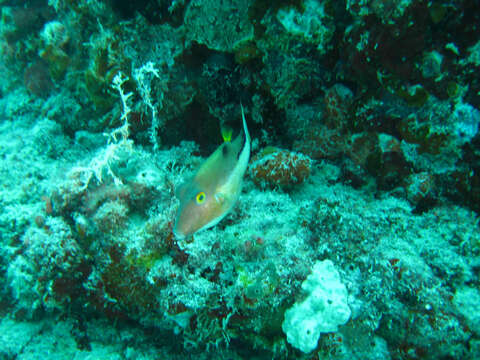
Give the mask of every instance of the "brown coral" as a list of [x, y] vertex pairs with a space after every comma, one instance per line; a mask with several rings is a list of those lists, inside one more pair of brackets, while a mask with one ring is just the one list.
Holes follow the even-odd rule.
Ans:
[[288, 189], [294, 185], [301, 183], [310, 175], [312, 160], [303, 154], [281, 149], [271, 147], [267, 147], [254, 158], [250, 167], [250, 175], [255, 183], [260, 187], [264, 187]]
[[54, 84], [53, 83], [49, 72], [48, 67], [44, 61], [38, 60], [24, 70], [24, 85], [30, 92], [36, 96], [41, 97], [47, 97], [54, 88]]

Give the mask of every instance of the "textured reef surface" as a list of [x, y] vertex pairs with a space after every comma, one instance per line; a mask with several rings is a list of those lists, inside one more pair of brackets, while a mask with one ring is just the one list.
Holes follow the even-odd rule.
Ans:
[[[473, 0], [25, 0], [0, 0], [0, 359], [316, 359], [469, 360], [480, 359], [480, 65], [480, 2]], [[241, 131], [241, 103], [251, 136], [251, 155], [241, 195], [230, 213], [216, 226], [179, 239], [173, 234], [181, 184], [190, 178], [202, 163], [222, 142], [221, 129], [233, 128], [234, 136]]]

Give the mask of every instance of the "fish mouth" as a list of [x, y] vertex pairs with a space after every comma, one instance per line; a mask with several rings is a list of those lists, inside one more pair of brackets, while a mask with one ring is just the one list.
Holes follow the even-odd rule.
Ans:
[[185, 238], [187, 236], [184, 233], [180, 232], [179, 232], [177, 228], [174, 228], [173, 231], [173, 233], [176, 239], [181, 240]]

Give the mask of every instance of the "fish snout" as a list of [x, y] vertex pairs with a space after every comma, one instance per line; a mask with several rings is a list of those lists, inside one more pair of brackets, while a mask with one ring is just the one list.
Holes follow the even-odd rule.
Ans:
[[176, 239], [181, 240], [185, 238], [186, 236], [185, 232], [179, 229], [178, 226], [178, 220], [176, 220], [175, 223], [173, 230], [173, 233]]

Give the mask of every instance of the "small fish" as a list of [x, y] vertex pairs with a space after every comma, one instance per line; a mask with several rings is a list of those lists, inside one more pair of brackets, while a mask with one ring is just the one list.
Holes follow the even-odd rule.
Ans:
[[228, 131], [222, 135], [225, 141], [201, 166], [191, 180], [181, 185], [177, 192], [177, 196], [181, 202], [177, 212], [173, 232], [177, 238], [181, 239], [198, 231], [212, 227], [219, 223], [231, 210], [239, 197], [241, 191], [243, 176], [247, 168], [250, 155], [250, 138], [242, 106], [243, 133], [240, 133], [234, 141], [230, 141], [231, 135]]

